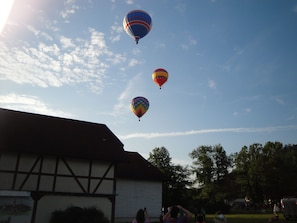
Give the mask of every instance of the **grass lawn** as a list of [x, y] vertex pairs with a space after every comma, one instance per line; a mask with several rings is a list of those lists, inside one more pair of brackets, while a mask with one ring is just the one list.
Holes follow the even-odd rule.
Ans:
[[[267, 223], [269, 219], [273, 217], [273, 214], [226, 214], [225, 217], [227, 218], [227, 222], [230, 223]], [[279, 217], [279, 221], [274, 221], [277, 223], [297, 223], [297, 220], [285, 220], [282, 214]], [[212, 223], [214, 215], [206, 215], [206, 222], [208, 223]]]

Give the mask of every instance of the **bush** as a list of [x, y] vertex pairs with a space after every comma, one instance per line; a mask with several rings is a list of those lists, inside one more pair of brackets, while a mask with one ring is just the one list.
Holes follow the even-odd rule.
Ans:
[[58, 210], [53, 212], [50, 221], [50, 223], [97, 223], [109, 223], [109, 220], [105, 217], [103, 212], [101, 210], [97, 210], [95, 207], [87, 208], [74, 207], [70, 207], [63, 211]]

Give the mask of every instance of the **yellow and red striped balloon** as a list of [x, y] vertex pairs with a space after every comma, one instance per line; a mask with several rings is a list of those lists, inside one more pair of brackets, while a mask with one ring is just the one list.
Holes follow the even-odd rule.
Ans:
[[162, 86], [168, 79], [168, 73], [165, 69], [161, 68], [159, 68], [155, 70], [154, 71], [152, 75], [152, 77], [153, 81], [160, 87], [160, 90]]

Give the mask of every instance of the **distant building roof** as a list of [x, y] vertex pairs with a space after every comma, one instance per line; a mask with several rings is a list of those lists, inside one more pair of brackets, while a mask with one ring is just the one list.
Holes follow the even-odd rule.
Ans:
[[159, 169], [155, 167], [148, 161], [142, 157], [139, 153], [135, 152], [126, 151], [127, 157], [127, 162], [120, 163], [118, 164], [117, 173], [117, 177], [120, 178], [130, 179], [137, 180], [141, 180], [160, 181], [165, 180], [165, 176]]
[[121, 142], [109, 129], [107, 125], [69, 119], [29, 113], [4, 109], [0, 108], [0, 152], [6, 151], [23, 152], [39, 154], [58, 155], [71, 157], [112, 161], [120, 161], [125, 160], [126, 155]]

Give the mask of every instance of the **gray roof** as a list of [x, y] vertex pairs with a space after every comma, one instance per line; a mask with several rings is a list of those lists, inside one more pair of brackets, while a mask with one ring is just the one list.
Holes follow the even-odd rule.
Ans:
[[0, 108], [0, 152], [8, 151], [32, 153], [39, 154], [56, 155], [81, 158], [90, 159], [111, 161], [118, 162], [126, 159], [126, 155], [121, 142], [110, 130], [106, 125], [88, 122], [42, 115], [4, 109]]
[[122, 163], [118, 163], [117, 173], [117, 177], [119, 178], [128, 179], [139, 180], [158, 181], [162, 181], [166, 179], [166, 177], [159, 169], [155, 167], [148, 161], [142, 157], [139, 153], [127, 151], [126, 153], [127, 155], [127, 161]]

